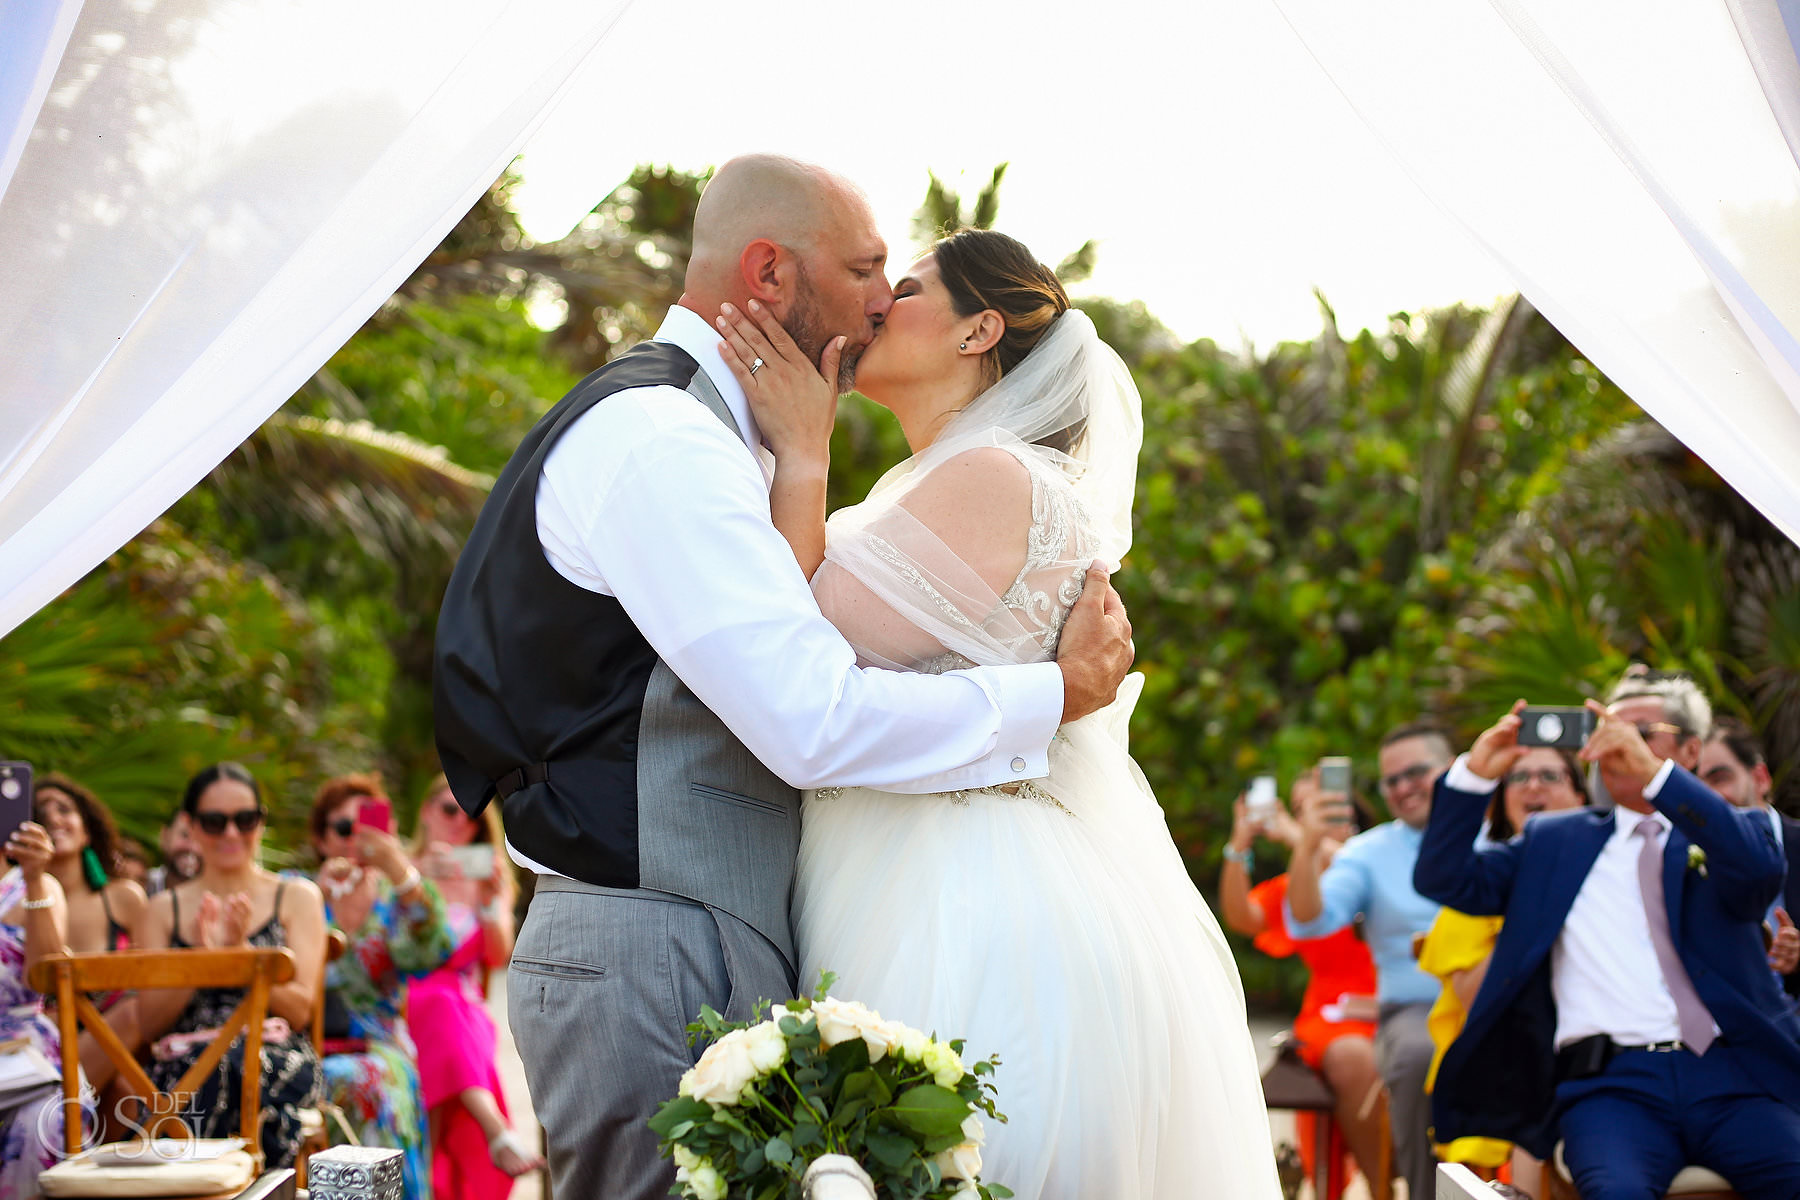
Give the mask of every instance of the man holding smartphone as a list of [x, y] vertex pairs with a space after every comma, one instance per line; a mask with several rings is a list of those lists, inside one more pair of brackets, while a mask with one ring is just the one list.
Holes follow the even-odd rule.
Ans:
[[1425, 1019], [1440, 990], [1439, 982], [1419, 969], [1413, 951], [1414, 937], [1430, 929], [1440, 906], [1420, 895], [1411, 884], [1436, 780], [1452, 762], [1452, 749], [1446, 734], [1432, 723], [1419, 721], [1398, 727], [1383, 737], [1378, 754], [1380, 791], [1395, 819], [1351, 838], [1323, 872], [1318, 871], [1316, 849], [1325, 838], [1342, 837], [1351, 819], [1348, 779], [1329, 779], [1341, 787], [1325, 791], [1323, 778], [1340, 770], [1330, 759], [1320, 764], [1321, 788], [1314, 803], [1297, 815], [1302, 836], [1290, 863], [1286, 915], [1293, 938], [1326, 937], [1362, 917], [1364, 936], [1376, 965], [1380, 1012], [1376, 1042], [1377, 1060], [1389, 1091], [1396, 1172], [1407, 1180], [1409, 1196], [1431, 1197], [1435, 1164], [1429, 1131], [1430, 1110], [1423, 1086], [1434, 1050]]

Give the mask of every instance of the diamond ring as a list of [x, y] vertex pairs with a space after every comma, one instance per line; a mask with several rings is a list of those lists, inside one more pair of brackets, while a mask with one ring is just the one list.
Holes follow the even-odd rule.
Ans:
[[749, 372], [752, 376], [764, 365], [764, 360], [760, 357], [756, 357], [750, 365]]

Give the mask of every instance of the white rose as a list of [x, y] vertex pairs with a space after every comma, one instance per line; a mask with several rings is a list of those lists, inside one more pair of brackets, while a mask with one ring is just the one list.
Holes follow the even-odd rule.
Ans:
[[734, 1031], [708, 1047], [692, 1071], [694, 1077], [691, 1096], [715, 1106], [733, 1105], [739, 1101], [745, 1088], [758, 1074], [745, 1031]]
[[971, 1112], [961, 1125], [967, 1142], [978, 1146], [985, 1145], [985, 1131], [983, 1123], [977, 1113]]
[[945, 1087], [953, 1087], [960, 1082], [966, 1072], [960, 1057], [945, 1043], [932, 1041], [925, 1048], [922, 1054], [922, 1064], [934, 1073], [936, 1084]]
[[939, 1168], [941, 1176], [945, 1179], [978, 1180], [982, 1162], [979, 1146], [972, 1142], [966, 1142], [936, 1154], [933, 1160]]
[[902, 1057], [910, 1062], [917, 1063], [921, 1061], [925, 1050], [930, 1041], [929, 1037], [922, 1031], [901, 1024], [898, 1029], [898, 1043]]
[[822, 1045], [827, 1048], [858, 1038], [865, 1042], [871, 1062], [879, 1061], [897, 1043], [899, 1026], [883, 1020], [879, 1015], [860, 1003], [827, 998], [813, 1003], [812, 1010], [817, 1022]]
[[717, 1171], [708, 1164], [692, 1171], [687, 1182], [688, 1194], [700, 1200], [727, 1200], [727, 1185]]
[[673, 1160], [677, 1166], [679, 1172], [689, 1172], [705, 1163], [704, 1159], [685, 1146], [678, 1143], [673, 1146]]
[[698, 1073], [691, 1067], [681, 1076], [678, 1087], [678, 1094], [683, 1097], [693, 1098]]
[[788, 1053], [787, 1041], [775, 1021], [766, 1021], [743, 1032], [749, 1055], [759, 1075], [764, 1075], [774, 1070], [786, 1061]]

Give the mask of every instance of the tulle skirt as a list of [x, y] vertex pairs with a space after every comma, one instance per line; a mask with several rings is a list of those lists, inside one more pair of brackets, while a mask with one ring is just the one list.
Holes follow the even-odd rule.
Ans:
[[1222, 932], [1188, 877], [1153, 796], [1121, 744], [1130, 701], [1064, 728], [1053, 748], [1051, 777], [1014, 794], [987, 791], [925, 797], [855, 789], [807, 796], [794, 909], [806, 991], [824, 968], [840, 975], [833, 993], [945, 1038], [966, 1037], [965, 1061], [999, 1054], [998, 1105], [1009, 1123], [989, 1123], [982, 1178], [1011, 1187], [1021, 1200], [1171, 1200], [1178, 1197], [1275, 1200], [1280, 1194], [1241, 985]]

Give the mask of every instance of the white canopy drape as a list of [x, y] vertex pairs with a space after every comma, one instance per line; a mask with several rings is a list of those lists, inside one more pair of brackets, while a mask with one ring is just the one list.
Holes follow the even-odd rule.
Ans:
[[1791, 537], [1800, 536], [1800, 156], [1800, 0], [1396, 0], [1373, 9], [1327, 0], [1275, 1], [1348, 101], [1425, 191], [1508, 267], [1522, 292], [1597, 365]]
[[0, 488], [0, 635], [5, 633], [142, 529], [251, 433], [376, 309], [497, 177], [617, 18], [626, 0], [165, 0], [25, 0], [0, 6]]

